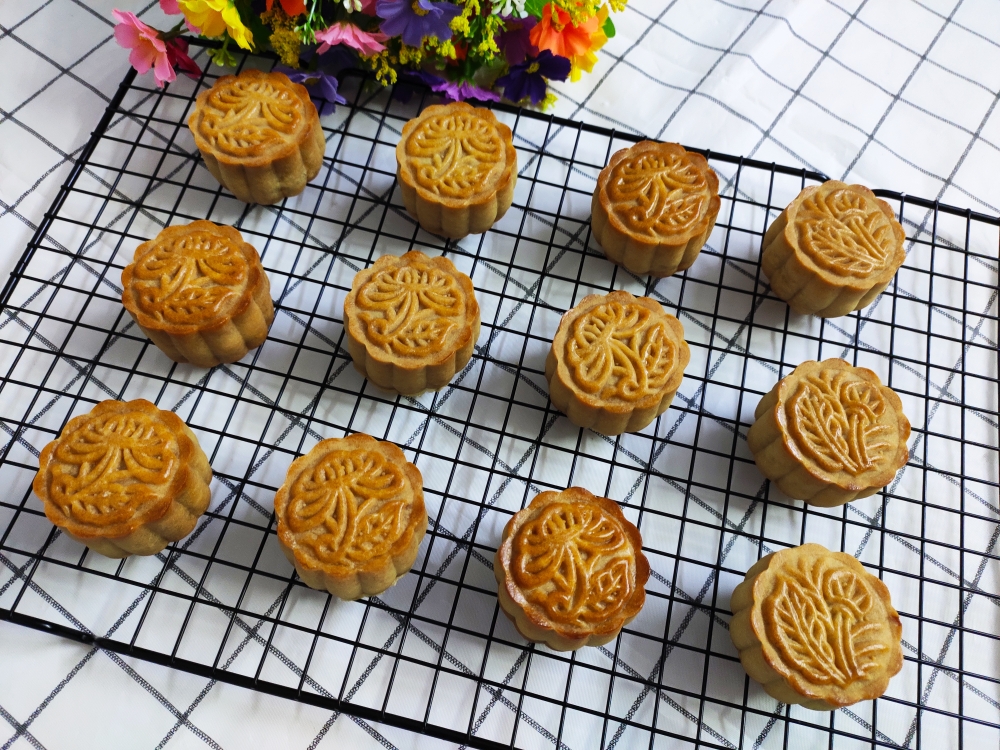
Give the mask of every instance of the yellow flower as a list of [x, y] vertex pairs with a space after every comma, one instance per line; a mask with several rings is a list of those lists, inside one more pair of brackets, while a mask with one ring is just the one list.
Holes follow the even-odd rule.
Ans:
[[260, 18], [262, 22], [270, 26], [273, 31], [269, 38], [272, 48], [279, 56], [283, 65], [295, 68], [299, 67], [302, 38], [295, 29], [295, 21], [287, 15], [280, 5], [275, 4], [272, 9], [261, 14]]
[[416, 47], [410, 47], [402, 43], [399, 52], [399, 63], [402, 65], [408, 65], [419, 66], [423, 59], [423, 52], [422, 48]]
[[388, 86], [397, 82], [397, 71], [392, 67], [392, 63], [399, 61], [393, 59], [388, 49], [379, 53], [369, 56], [362, 55], [362, 58], [370, 65], [376, 76], [376, 79], [384, 86]]
[[178, 0], [178, 5], [188, 22], [199, 29], [204, 36], [211, 37], [217, 37], [228, 31], [230, 35], [242, 49], [252, 50], [253, 34], [242, 22], [238, 12], [232, 0]]
[[297, 33], [293, 30], [285, 29], [278, 29], [273, 32], [269, 39], [272, 47], [279, 56], [283, 65], [290, 67], [298, 67], [300, 61], [301, 43], [301, 39]]

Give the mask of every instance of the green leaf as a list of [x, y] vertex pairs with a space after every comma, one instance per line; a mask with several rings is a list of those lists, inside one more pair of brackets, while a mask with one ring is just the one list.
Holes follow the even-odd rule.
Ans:
[[546, 4], [547, 0], [526, 0], [525, 5], [525, 11], [539, 19], [542, 17], [544, 8]]
[[615, 37], [616, 31], [614, 24], [610, 16], [609, 16], [603, 25], [602, 30], [605, 35], [608, 39]]

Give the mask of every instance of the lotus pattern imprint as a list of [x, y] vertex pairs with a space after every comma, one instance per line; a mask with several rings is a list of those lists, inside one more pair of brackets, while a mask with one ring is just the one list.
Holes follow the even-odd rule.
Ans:
[[711, 198], [706, 177], [688, 158], [674, 153], [657, 153], [643, 152], [637, 158], [625, 159], [616, 166], [609, 180], [607, 189], [613, 212], [630, 232], [654, 239], [669, 238], [686, 232], [703, 217]]
[[356, 299], [369, 341], [376, 346], [400, 356], [422, 358], [438, 353], [442, 350], [450, 332], [460, 324], [465, 311], [464, 293], [455, 277], [436, 266], [427, 264], [412, 264], [407, 266], [379, 272], [359, 289]]
[[566, 362], [576, 384], [585, 392], [604, 400], [618, 399], [628, 402], [634, 402], [649, 396], [662, 394], [671, 374], [676, 358], [676, 348], [663, 323], [655, 319], [650, 310], [640, 305], [611, 302], [596, 307], [575, 321], [566, 346]]
[[610, 619], [625, 605], [634, 590], [635, 566], [631, 548], [619, 522], [595, 505], [574, 503], [552, 503], [536, 518], [521, 527], [514, 539], [511, 563], [513, 579], [528, 601], [544, 609], [552, 622], [583, 627]]
[[843, 471], [856, 477], [883, 464], [891, 458], [894, 451], [891, 440], [886, 439], [896, 416], [889, 410], [879, 388], [871, 383], [855, 379], [848, 373], [838, 371], [810, 376], [800, 384], [789, 405], [790, 422], [797, 444], [827, 472]]
[[470, 199], [485, 189], [488, 178], [494, 169], [505, 157], [505, 147], [495, 125], [477, 114], [465, 112], [439, 115], [426, 118], [412, 133], [406, 143], [405, 152], [414, 171], [417, 185], [433, 193], [448, 198]]
[[209, 232], [196, 231], [177, 239], [159, 244], [143, 255], [136, 264], [134, 274], [134, 294], [138, 308], [143, 312], [161, 322], [178, 325], [191, 324], [204, 324], [225, 314], [240, 298], [248, 283], [249, 265], [241, 249], [226, 238]]
[[199, 127], [200, 135], [220, 151], [235, 157], [250, 157], [258, 155], [267, 147], [282, 144], [301, 129], [305, 117], [304, 104], [294, 90], [271, 79], [258, 77], [249, 79], [235, 79], [210, 91]]
[[802, 247], [817, 264], [836, 273], [864, 278], [885, 268], [894, 255], [895, 234], [891, 221], [871, 199], [853, 190], [842, 188], [826, 192], [820, 187], [803, 201], [796, 216]]
[[104, 528], [126, 521], [148, 504], [162, 499], [164, 490], [178, 470], [179, 450], [176, 439], [166, 426], [143, 412], [94, 416], [58, 442], [53, 455], [50, 498], [66, 517], [78, 523]]
[[860, 575], [833, 560], [814, 557], [801, 559], [795, 568], [784, 569], [775, 576], [775, 590], [764, 602], [765, 617], [771, 642], [787, 665], [798, 671], [813, 685], [834, 684], [841, 687], [866, 678], [880, 666], [880, 657], [889, 651], [886, 643], [887, 623], [874, 603], [876, 597]]
[[405, 495], [406, 485], [402, 471], [376, 450], [335, 450], [326, 455], [319, 464], [296, 479], [291, 491], [285, 519], [291, 531], [323, 564], [346, 567], [360, 565], [388, 554], [405, 530], [407, 499]]

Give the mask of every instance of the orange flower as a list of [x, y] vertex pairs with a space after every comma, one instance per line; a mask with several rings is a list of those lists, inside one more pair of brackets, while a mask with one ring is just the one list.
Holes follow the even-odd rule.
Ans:
[[604, 5], [597, 14], [581, 24], [578, 28], [585, 30], [590, 34], [589, 47], [585, 54], [571, 57], [572, 67], [570, 80], [574, 82], [580, 79], [582, 70], [590, 74], [597, 60], [595, 52], [607, 43], [608, 38], [604, 32], [603, 27], [608, 15], [608, 6]]
[[[304, 0], [280, 0], [280, 3], [284, 11], [290, 18], [305, 13], [307, 9]], [[273, 5], [274, 0], [267, 0], [266, 5], [266, 10], [271, 10]]]
[[597, 17], [593, 17], [579, 26], [573, 25], [570, 21], [570, 14], [551, 1], [543, 9], [541, 20], [534, 26], [530, 34], [530, 42], [540, 50], [548, 49], [555, 55], [570, 58], [586, 55], [591, 49], [591, 37], [596, 29]]

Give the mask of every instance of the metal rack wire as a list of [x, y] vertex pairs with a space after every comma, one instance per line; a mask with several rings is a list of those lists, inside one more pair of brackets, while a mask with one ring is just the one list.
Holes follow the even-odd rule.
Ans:
[[[406, 216], [395, 184], [394, 148], [402, 124], [426, 104], [427, 90], [408, 86], [382, 91], [363, 74], [345, 73], [340, 87], [350, 103], [324, 122], [329, 142], [324, 169], [303, 194], [279, 207], [246, 206], [226, 194], [206, 172], [184, 123], [197, 91], [213, 82], [213, 73], [156, 90], [128, 75], [0, 297], [0, 482], [0, 617], [161, 664], [477, 747], [939, 748], [998, 742], [1000, 723], [998, 407], [998, 219], [884, 191], [907, 230], [907, 260], [890, 289], [862, 313], [828, 321], [796, 316], [769, 293], [758, 263], [763, 229], [801, 188], [823, 175], [709, 152], [724, 195], [718, 227], [691, 270], [663, 281], [634, 277], [607, 262], [589, 236], [589, 202], [596, 176], [612, 152], [640, 139], [587, 125], [497, 106], [514, 131], [520, 169], [514, 208], [490, 233], [455, 243], [425, 234]], [[903, 619], [905, 666], [882, 699], [826, 715], [779, 704], [746, 678], [728, 636], [728, 595], [759, 555], [806, 540], [851, 552], [887, 582]], [[70, 418], [102, 399], [139, 397], [177, 411], [196, 432], [215, 470], [212, 506], [191, 536], [155, 557], [112, 561], [88, 552], [49, 525], [30, 489], [39, 451]], [[430, 529], [413, 572], [380, 597], [346, 604], [302, 586], [277, 548], [270, 500], [290, 461], [320, 439], [356, 430], [398, 443], [424, 474]], [[497, 609], [491, 564], [503, 524], [538, 492], [575, 484], [615, 499], [640, 528], [653, 571], [645, 609], [614, 644], [566, 655], [525, 643]], [[744, 440], [758, 398], [799, 362], [833, 355], [873, 369], [900, 394], [914, 429], [909, 463], [884, 493], [837, 509], [812, 508], [785, 498], [757, 473]], [[267, 343], [241, 362], [207, 371], [168, 361], [136, 328], [120, 305], [119, 275], [135, 247], [167, 225], [204, 218], [235, 225], [260, 252], [270, 276], [278, 314]], [[693, 358], [673, 407], [644, 432], [613, 439], [575, 428], [548, 403], [543, 361], [560, 314], [586, 294], [620, 288], [654, 296], [684, 323]], [[389, 397], [355, 374], [344, 344], [340, 310], [354, 273], [379, 256], [415, 248], [447, 255], [474, 280], [484, 326], [473, 360], [445, 391], [415, 398]]]

